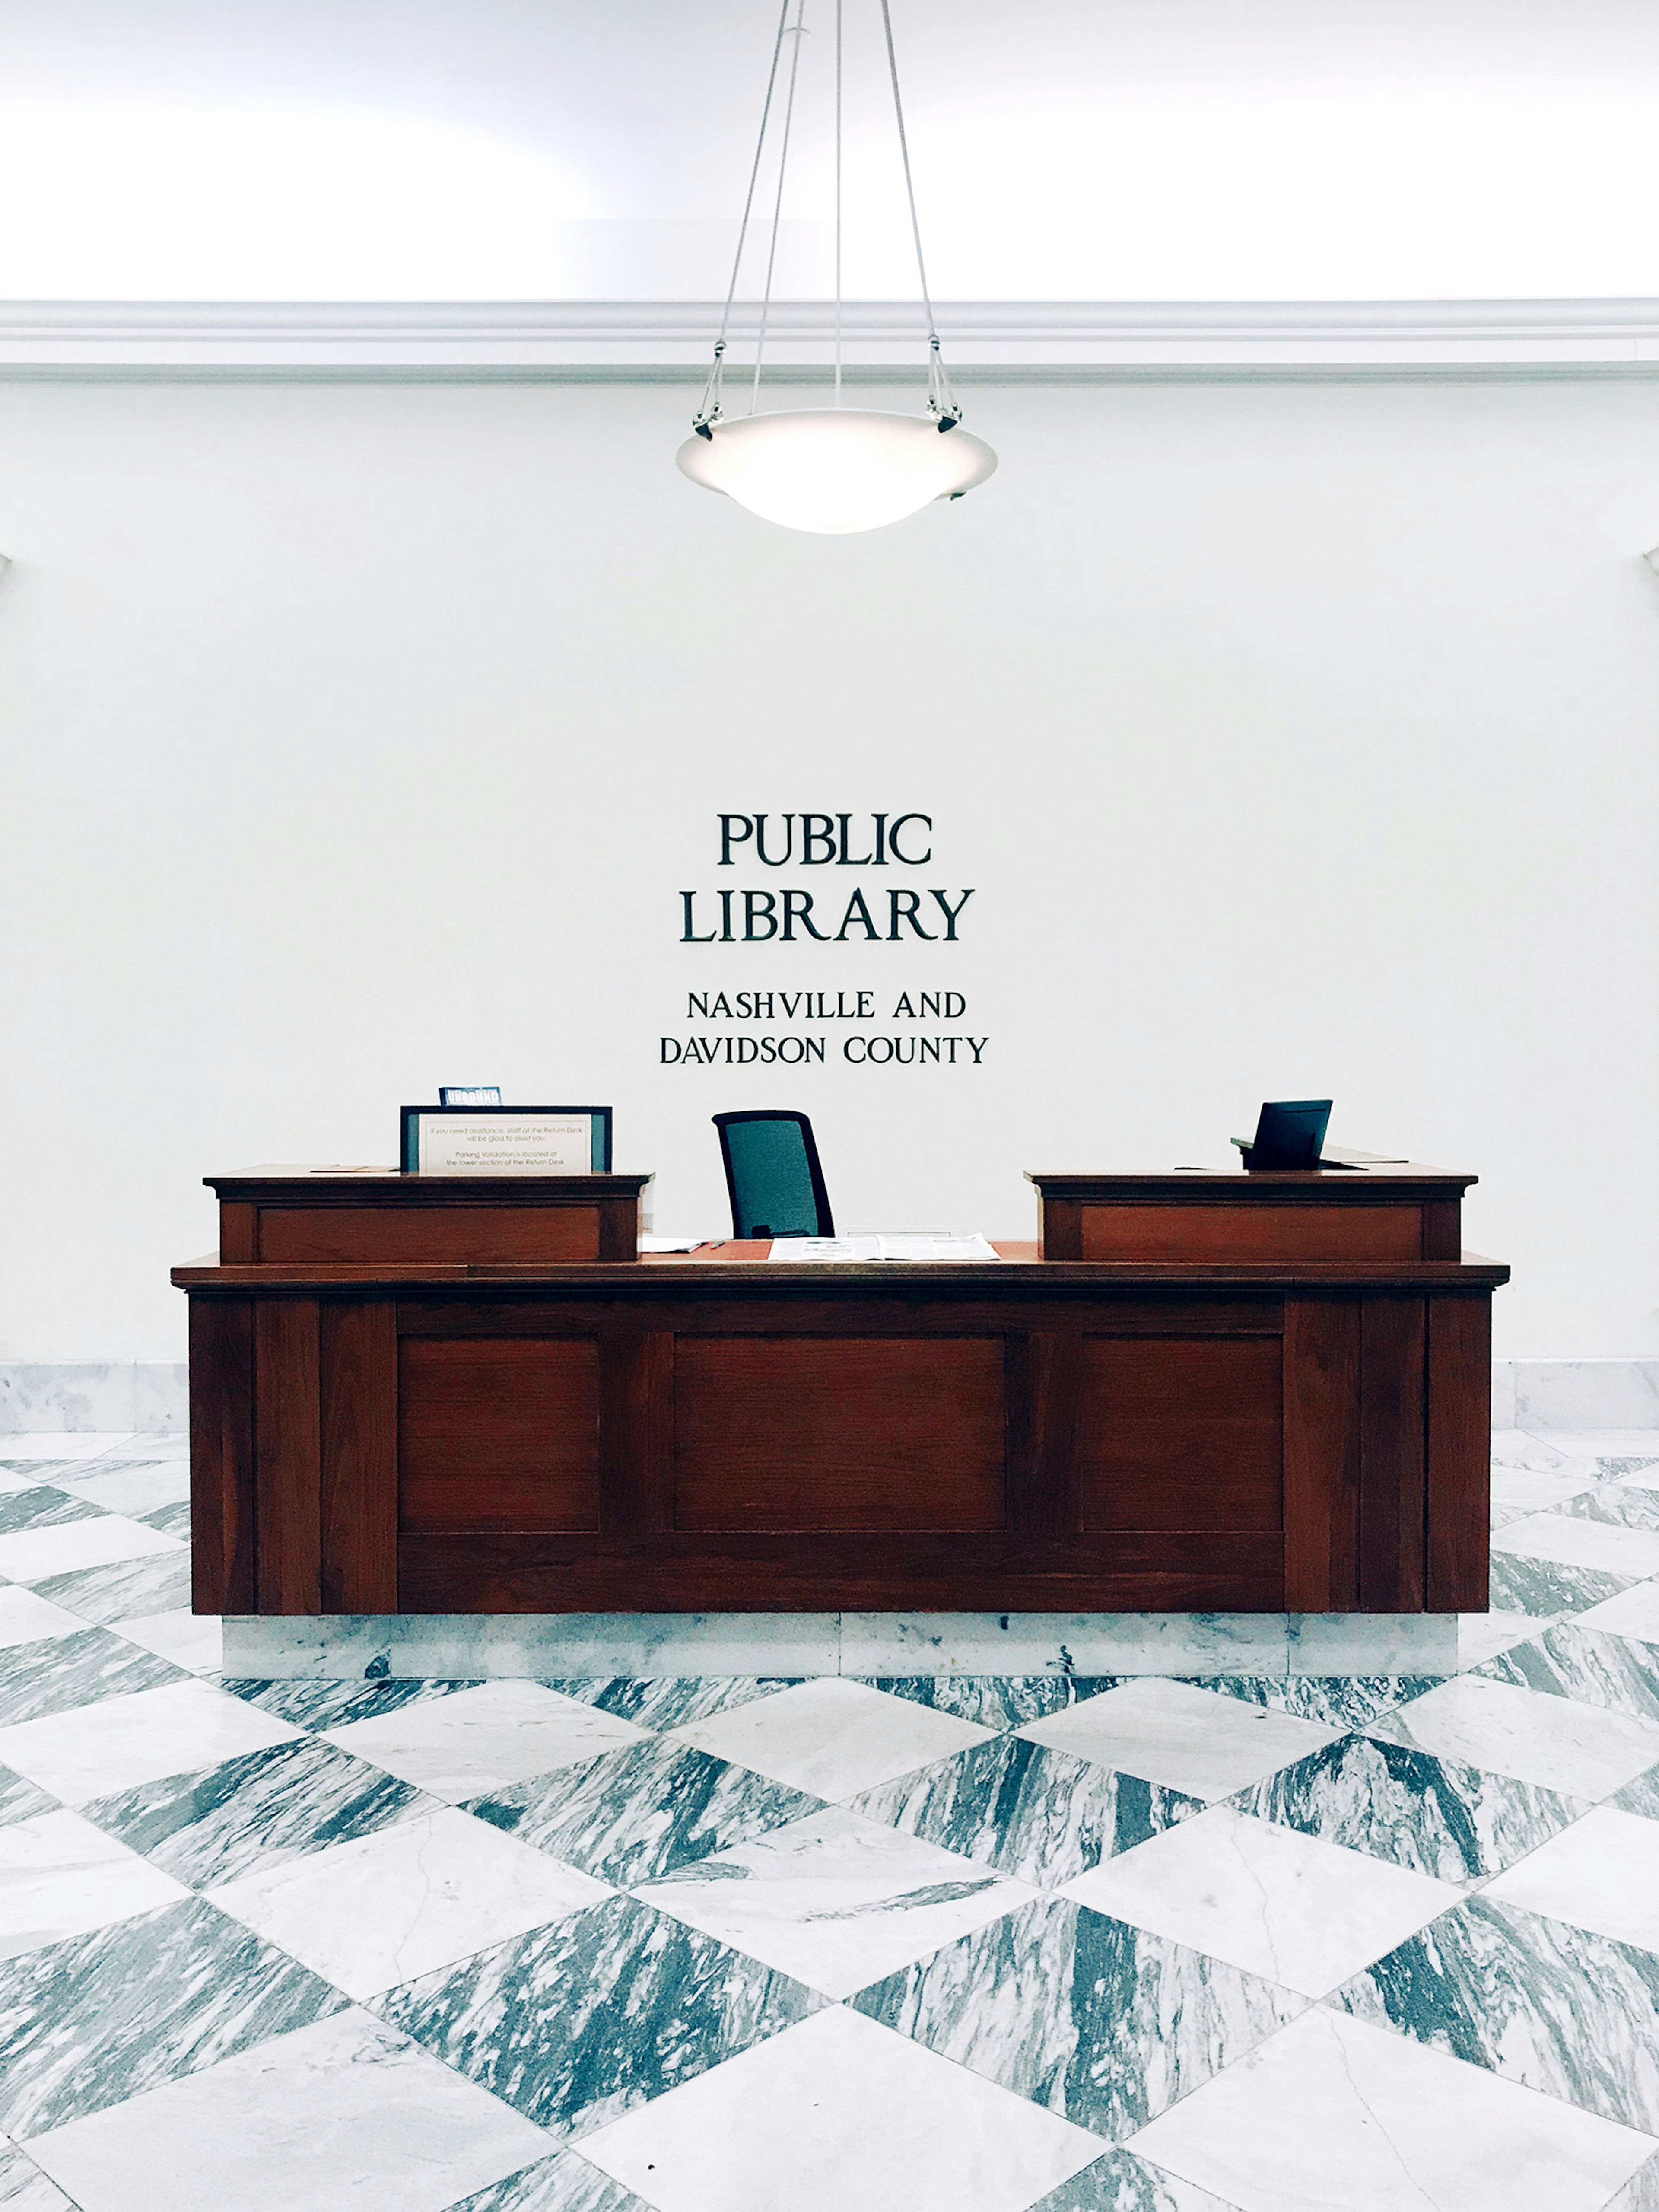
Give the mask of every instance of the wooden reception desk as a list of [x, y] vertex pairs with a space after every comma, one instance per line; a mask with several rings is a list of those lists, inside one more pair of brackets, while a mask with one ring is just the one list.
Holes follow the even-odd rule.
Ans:
[[751, 1243], [636, 1261], [605, 1222], [606, 1205], [635, 1206], [642, 1178], [315, 1177], [291, 1170], [216, 1179], [226, 1231], [220, 1257], [173, 1271], [189, 1298], [196, 1608], [241, 1614], [734, 1611], [1445, 1611], [1486, 1607], [1491, 1295], [1508, 1268], [1443, 1249], [1467, 1177], [1411, 1170], [1368, 1176], [1039, 1176], [1044, 1246], [1000, 1243], [1001, 1262], [942, 1266], [797, 1264]]

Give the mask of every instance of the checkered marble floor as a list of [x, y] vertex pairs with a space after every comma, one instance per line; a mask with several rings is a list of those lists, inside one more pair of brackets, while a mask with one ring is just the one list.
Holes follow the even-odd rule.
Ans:
[[160, 1437], [0, 1437], [0, 2209], [27, 2212], [1659, 2212], [1659, 1432], [1496, 1440], [1493, 1605], [1464, 1671], [1449, 1679], [1006, 1679], [289, 1682], [222, 1680], [214, 1625], [188, 1613], [183, 1445]]

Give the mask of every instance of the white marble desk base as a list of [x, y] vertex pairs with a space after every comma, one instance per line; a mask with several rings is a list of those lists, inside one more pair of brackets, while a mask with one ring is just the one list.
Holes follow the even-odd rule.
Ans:
[[1446, 1614], [934, 1614], [832, 1613], [235, 1617], [224, 1620], [224, 1672], [228, 1677], [344, 1680], [375, 1677], [477, 1680], [495, 1677], [849, 1676], [1027, 1675], [1042, 1674], [1288, 1676], [1454, 1674], [1461, 1647], [1485, 1632], [1485, 1616]]

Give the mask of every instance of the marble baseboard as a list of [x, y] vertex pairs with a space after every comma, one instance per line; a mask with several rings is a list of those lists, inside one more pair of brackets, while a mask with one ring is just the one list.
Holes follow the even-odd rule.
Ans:
[[223, 1672], [231, 1678], [337, 1680], [719, 1676], [1152, 1675], [1270, 1678], [1377, 1674], [1443, 1674], [1457, 1671], [1460, 1642], [1485, 1617], [1447, 1615], [1292, 1614], [890, 1614], [831, 1613], [776, 1614], [231, 1617], [223, 1623]]
[[1512, 1431], [1518, 1425], [1516, 1416], [1515, 1361], [1494, 1360], [1492, 1365], [1491, 1413], [1492, 1426], [1494, 1432]]
[[131, 1433], [137, 1431], [182, 1432], [188, 1424], [187, 1369], [184, 1362], [58, 1363], [0, 1363], [0, 1437], [28, 1431]]
[[1126, 1674], [1282, 1675], [1287, 1671], [1286, 1616], [1269, 1614], [867, 1613], [843, 1613], [841, 1621], [840, 1671], [849, 1675], [985, 1675], [1074, 1673], [1082, 1675]]
[[[1587, 1358], [1522, 1360], [1504, 1363], [1512, 1370], [1514, 1395], [1513, 1426], [1525, 1430], [1659, 1429], [1659, 1358], [1640, 1359]], [[1495, 1363], [1494, 1393], [1498, 1389]]]
[[840, 1615], [832, 1613], [758, 1614], [619, 1614], [226, 1617], [223, 1673], [230, 1677], [337, 1680], [385, 1676], [398, 1679], [554, 1678], [611, 1675], [643, 1679], [668, 1675], [817, 1675], [839, 1673]]
[[1493, 1430], [1572, 1430], [1659, 1428], [1659, 1359], [1586, 1358], [1583, 1359], [1501, 1359], [1493, 1361], [1492, 1406]]

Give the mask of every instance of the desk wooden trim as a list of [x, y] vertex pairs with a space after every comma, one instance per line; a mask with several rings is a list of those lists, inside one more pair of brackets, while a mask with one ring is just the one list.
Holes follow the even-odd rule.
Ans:
[[648, 1173], [539, 1176], [407, 1175], [392, 1169], [331, 1170], [268, 1167], [204, 1177], [220, 1201], [220, 1255], [228, 1264], [266, 1267], [380, 1264], [400, 1267], [449, 1262], [511, 1265], [635, 1261], [638, 1256], [640, 1195], [653, 1178]]
[[[629, 1295], [686, 1285], [761, 1286], [809, 1282], [836, 1287], [899, 1283], [998, 1285], [1015, 1279], [1040, 1280], [1051, 1289], [1146, 1283], [1237, 1284], [1280, 1288], [1311, 1282], [1329, 1288], [1379, 1286], [1497, 1288], [1510, 1280], [1510, 1267], [1468, 1252], [1455, 1261], [1431, 1260], [1405, 1263], [1306, 1262], [1295, 1266], [1237, 1263], [1060, 1261], [1043, 1259], [1033, 1241], [994, 1239], [999, 1261], [941, 1263], [775, 1261], [771, 1243], [726, 1241], [689, 1254], [644, 1254], [629, 1273]], [[288, 1267], [227, 1264], [208, 1254], [171, 1270], [173, 1285], [197, 1293], [225, 1293], [240, 1289], [356, 1290], [375, 1286], [497, 1284], [532, 1291], [589, 1285], [613, 1290], [617, 1278], [609, 1264], [534, 1267], [432, 1263], [386, 1267], [369, 1263]]]
[[1141, 1173], [1026, 1172], [1039, 1194], [1040, 1250], [1050, 1261], [1142, 1261], [1181, 1257], [1197, 1261], [1273, 1262], [1457, 1261], [1462, 1252], [1462, 1200], [1476, 1176], [1401, 1162], [1337, 1169], [1285, 1171], [1189, 1170]]

